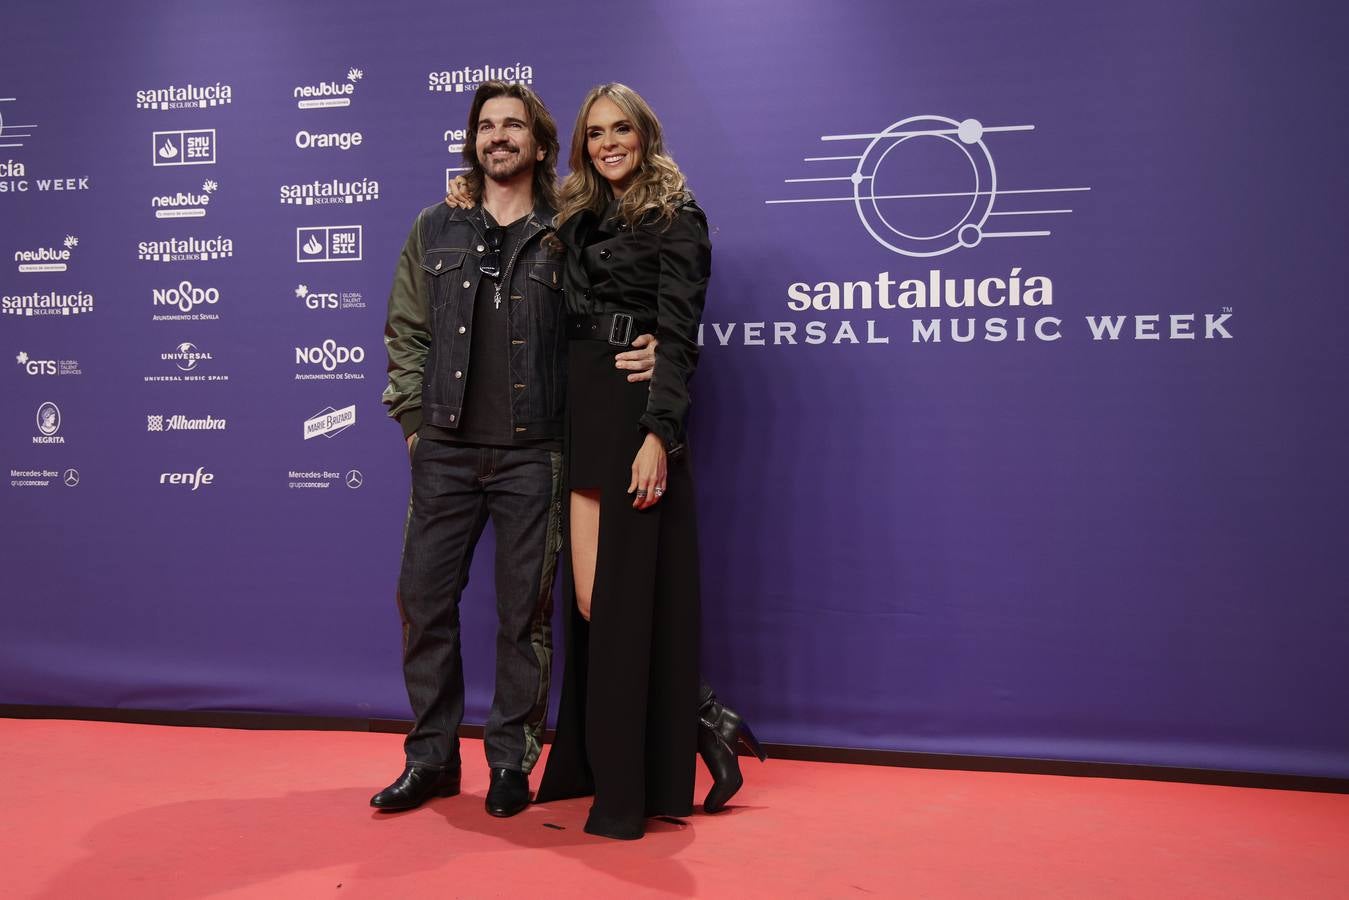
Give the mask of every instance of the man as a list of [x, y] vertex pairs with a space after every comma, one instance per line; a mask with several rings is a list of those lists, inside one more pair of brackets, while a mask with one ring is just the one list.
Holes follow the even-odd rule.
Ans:
[[[549, 690], [551, 659], [551, 594], [560, 542], [562, 421], [565, 398], [565, 312], [560, 255], [546, 242], [554, 215], [558, 143], [555, 122], [536, 95], [526, 86], [487, 81], [474, 94], [464, 152], [474, 207], [454, 210], [441, 202], [420, 212], [398, 261], [385, 327], [389, 380], [383, 399], [403, 428], [412, 463], [412, 491], [399, 584], [400, 611], [404, 629], [404, 674], [415, 723], [405, 742], [406, 768], [397, 780], [370, 800], [379, 810], [410, 810], [434, 796], [454, 796], [461, 785], [458, 728], [463, 718], [464, 692], [458, 608], [476, 543], [490, 517], [497, 544], [495, 572], [498, 616], [495, 692], [484, 740], [491, 780], [485, 806], [492, 816], [514, 816], [530, 802], [528, 775], [540, 754]], [[655, 357], [645, 334], [615, 363], [635, 380], [649, 380]]]

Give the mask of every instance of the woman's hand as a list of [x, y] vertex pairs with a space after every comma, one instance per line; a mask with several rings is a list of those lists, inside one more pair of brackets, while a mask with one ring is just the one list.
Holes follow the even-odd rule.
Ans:
[[627, 493], [635, 493], [633, 508], [640, 510], [648, 508], [656, 503], [664, 492], [667, 481], [667, 457], [663, 442], [654, 434], [648, 433], [632, 464], [632, 478]]
[[452, 180], [449, 186], [449, 191], [445, 199], [445, 203], [452, 208], [462, 208], [466, 209], [474, 207], [474, 202], [468, 190], [468, 182], [462, 174]]

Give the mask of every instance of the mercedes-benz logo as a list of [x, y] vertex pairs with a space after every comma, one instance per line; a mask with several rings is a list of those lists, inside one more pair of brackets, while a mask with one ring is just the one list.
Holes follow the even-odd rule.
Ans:
[[352, 469], [346, 475], [345, 483], [349, 489], [357, 489], [361, 487], [363, 483], [363, 474], [358, 470]]
[[77, 469], [69, 468], [63, 474], [64, 483], [68, 487], [74, 487], [78, 485], [80, 481], [80, 475]]

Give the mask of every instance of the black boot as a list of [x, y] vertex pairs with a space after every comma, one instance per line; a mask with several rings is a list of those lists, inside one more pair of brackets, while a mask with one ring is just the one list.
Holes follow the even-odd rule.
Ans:
[[766, 755], [748, 725], [737, 713], [722, 705], [717, 699], [710, 685], [703, 681], [700, 686], [698, 747], [700, 755], [713, 777], [713, 785], [704, 802], [705, 813], [719, 812], [741, 787], [743, 781], [735, 749], [738, 743], [761, 761], [766, 760]]

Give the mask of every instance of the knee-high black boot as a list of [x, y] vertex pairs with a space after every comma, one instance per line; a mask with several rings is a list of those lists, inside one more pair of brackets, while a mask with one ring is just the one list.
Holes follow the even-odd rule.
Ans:
[[704, 802], [705, 813], [719, 812], [744, 783], [735, 749], [738, 743], [762, 762], [767, 757], [752, 731], [740, 715], [720, 703], [710, 685], [700, 680], [698, 745], [700, 755], [713, 777], [713, 785]]

